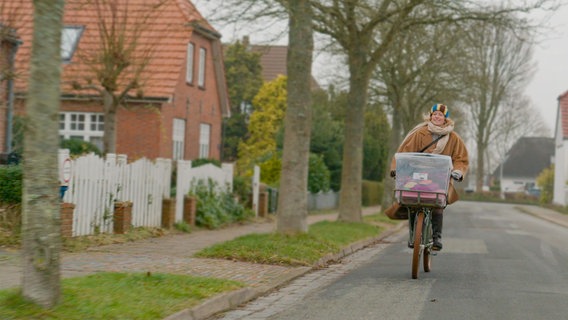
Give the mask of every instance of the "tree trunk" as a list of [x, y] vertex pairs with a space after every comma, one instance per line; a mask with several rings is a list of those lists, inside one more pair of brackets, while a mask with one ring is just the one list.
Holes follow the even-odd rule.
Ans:
[[477, 158], [476, 179], [476, 192], [483, 192], [485, 164], [484, 158], [485, 154], [485, 149], [482, 144], [478, 142], [477, 147]]
[[393, 191], [395, 186], [394, 181], [390, 175], [390, 168], [392, 159], [402, 141], [401, 139], [402, 133], [403, 135], [401, 122], [396, 120], [402, 118], [400, 114], [401, 112], [401, 105], [397, 98], [390, 98], [393, 109], [392, 118], [393, 119], [392, 128], [390, 139], [389, 148], [388, 159], [386, 163], [385, 177], [383, 180], [383, 198], [381, 204], [382, 208], [386, 209], [393, 203], [394, 197]]
[[60, 295], [60, 257], [61, 239], [58, 186], [58, 116], [60, 101], [60, 66], [61, 62], [60, 49], [64, 0], [34, 0], [34, 27], [29, 88], [26, 105], [27, 118], [24, 137], [23, 167], [24, 171], [23, 188], [23, 215], [22, 219], [23, 227], [22, 252], [23, 264], [22, 292], [23, 296], [45, 307], [53, 307], [57, 302]]
[[350, 59], [350, 77], [349, 104], [345, 119], [345, 136], [343, 156], [341, 186], [339, 204], [339, 220], [343, 221], [358, 222], [362, 221], [362, 207], [361, 203], [362, 193], [363, 140], [364, 132], [364, 113], [368, 95], [367, 88], [369, 84], [369, 72], [365, 72], [365, 56], [364, 49], [359, 49], [357, 54], [353, 55]]
[[116, 153], [116, 115], [118, 107], [116, 100], [112, 93], [105, 90], [103, 93], [104, 115], [104, 122], [103, 151], [105, 153]]
[[288, 91], [282, 163], [282, 169], [278, 204], [277, 225], [277, 232], [286, 234], [307, 232], [307, 192], [309, 150], [311, 127], [311, 74], [313, 43], [313, 34], [311, 18], [311, 8], [308, 0], [290, 0], [289, 5], [289, 42], [287, 60], [287, 91]]

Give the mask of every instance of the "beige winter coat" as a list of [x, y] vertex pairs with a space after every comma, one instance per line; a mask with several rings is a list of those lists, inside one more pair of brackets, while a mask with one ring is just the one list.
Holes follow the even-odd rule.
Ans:
[[[453, 167], [453, 171], [459, 171], [462, 173], [462, 177], [465, 177], [469, 166], [468, 153], [465, 144], [459, 135], [452, 131], [446, 144], [443, 150], [440, 154], [450, 156], [452, 160]], [[432, 133], [429, 131], [427, 126], [425, 126], [420, 128], [410, 136], [398, 148], [397, 152], [419, 152], [425, 147], [433, 141]], [[448, 204], [456, 202], [459, 198], [453, 184], [453, 180], [451, 180], [448, 192]], [[436, 145], [434, 144], [424, 151], [426, 153], [432, 153]], [[391, 164], [391, 170], [396, 170], [396, 162], [393, 156]], [[386, 210], [390, 211], [396, 210], [396, 208], [392, 207]]]

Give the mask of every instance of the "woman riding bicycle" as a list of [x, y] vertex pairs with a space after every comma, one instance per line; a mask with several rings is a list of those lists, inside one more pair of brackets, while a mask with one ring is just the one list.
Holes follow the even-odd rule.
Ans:
[[[435, 104], [431, 108], [429, 113], [425, 115], [424, 122], [418, 125], [408, 133], [399, 147], [396, 153], [405, 152], [423, 152], [450, 156], [452, 160], [453, 169], [451, 174], [452, 178], [458, 181], [462, 181], [467, 171], [469, 165], [468, 154], [465, 144], [460, 136], [454, 132], [454, 121], [449, 118], [449, 111], [447, 106], [443, 104]], [[443, 208], [437, 208], [433, 210], [432, 218], [433, 240], [433, 250], [442, 250], [441, 236], [442, 238], [443, 216]], [[458, 195], [451, 180], [448, 192], [448, 204], [455, 203], [458, 199]], [[391, 177], [395, 177], [396, 173], [396, 162], [394, 157], [391, 164]], [[396, 210], [394, 206], [386, 210]]]

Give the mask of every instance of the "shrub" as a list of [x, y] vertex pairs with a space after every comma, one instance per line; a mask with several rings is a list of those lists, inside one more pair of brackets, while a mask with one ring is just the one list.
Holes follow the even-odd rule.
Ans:
[[187, 222], [183, 221], [179, 222], [177, 222], [174, 224], [174, 228], [182, 232], [189, 233], [191, 232], [191, 228], [189, 224]]
[[96, 154], [100, 156], [102, 154], [98, 147], [90, 142], [77, 139], [67, 139], [60, 142], [60, 147], [64, 149], [69, 149], [70, 155], [75, 156], [79, 156], [85, 154], [91, 153], [91, 152]]
[[308, 186], [308, 190], [313, 193], [321, 192], [326, 192], [330, 190], [330, 173], [321, 155], [317, 155], [310, 153], [309, 158], [309, 165]]
[[21, 217], [21, 204], [13, 204], [11, 205], [0, 205], [0, 247], [7, 245], [9, 246], [16, 245], [20, 245], [21, 227], [22, 222]]
[[539, 175], [536, 180], [537, 184], [541, 189], [541, 193], [539, 201], [543, 204], [548, 204], [552, 203], [553, 198], [554, 186], [554, 164], [549, 167], [544, 169]]
[[262, 182], [268, 185], [273, 186], [278, 186], [280, 179], [281, 170], [282, 166], [281, 153], [271, 153], [269, 158], [268, 158], [259, 164], [261, 174], [260, 177]]
[[374, 181], [363, 180], [362, 185], [362, 204], [365, 206], [377, 205], [380, 204], [383, 196], [384, 188], [382, 183]]
[[238, 198], [240, 203], [248, 203], [250, 199], [252, 192], [252, 183], [251, 178], [243, 176], [235, 176], [233, 179], [233, 194]]
[[199, 158], [191, 161], [192, 168], [195, 168], [210, 163], [218, 167], [221, 167], [221, 163], [219, 160], [213, 159]]
[[189, 194], [197, 198], [196, 225], [210, 229], [214, 229], [233, 222], [242, 221], [253, 215], [252, 211], [245, 208], [235, 200], [232, 193], [220, 191], [215, 182], [210, 179], [207, 182], [200, 180], [192, 184]]
[[0, 166], [0, 203], [7, 204], [17, 204], [21, 203], [22, 191], [22, 169], [20, 165], [10, 165], [8, 166]]

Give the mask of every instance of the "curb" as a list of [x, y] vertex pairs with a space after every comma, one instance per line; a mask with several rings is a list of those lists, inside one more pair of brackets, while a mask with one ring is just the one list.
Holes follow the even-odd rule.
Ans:
[[534, 216], [555, 224], [568, 228], [568, 222], [563, 219], [559, 219], [554, 216], [556, 215], [562, 215], [559, 213], [554, 213], [550, 214], [546, 213], [541, 213], [537, 211], [539, 210], [533, 210], [531, 207], [527, 206], [515, 206], [515, 208], [524, 213], [527, 214]]
[[258, 288], [253, 288], [249, 287], [226, 293], [221, 294], [210, 299], [195, 307], [180, 311], [163, 319], [164, 320], [204, 320], [216, 314], [234, 309], [243, 304], [253, 300], [291, 281], [296, 278], [302, 276], [313, 269], [306, 267], [304, 268], [300, 268], [284, 276], [282, 276], [271, 284]]
[[289, 274], [282, 276], [271, 283], [258, 288], [253, 288], [249, 287], [226, 293], [221, 294], [212, 298], [193, 308], [182, 310], [163, 319], [164, 320], [204, 320], [216, 314], [234, 309], [243, 304], [251, 301], [261, 296], [290, 282], [295, 279], [308, 273], [314, 270], [322, 268], [332, 262], [336, 262], [349, 255], [355, 252], [377, 243], [397, 232], [407, 224], [401, 222], [393, 227], [385, 230], [381, 234], [376, 237], [354, 243], [342, 249], [339, 253], [326, 256], [318, 261], [311, 267], [300, 267]]

